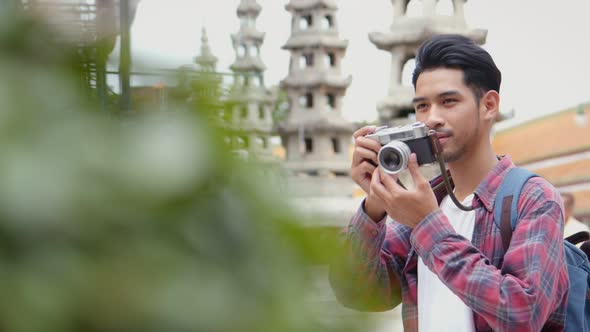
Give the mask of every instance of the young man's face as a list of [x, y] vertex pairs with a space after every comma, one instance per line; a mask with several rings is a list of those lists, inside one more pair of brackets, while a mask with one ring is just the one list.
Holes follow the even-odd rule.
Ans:
[[422, 72], [418, 78], [416, 84], [414, 103], [417, 121], [423, 122], [430, 128], [436, 130], [443, 148], [443, 155], [446, 162], [453, 162], [459, 160], [476, 147], [481, 139], [479, 106], [471, 89], [464, 84], [462, 70], [456, 69], [441, 68]]

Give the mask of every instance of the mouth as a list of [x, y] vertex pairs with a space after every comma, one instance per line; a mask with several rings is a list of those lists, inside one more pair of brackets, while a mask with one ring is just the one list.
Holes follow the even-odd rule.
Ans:
[[438, 139], [441, 144], [445, 143], [451, 136], [449, 133], [441, 132], [437, 132], [436, 134]]

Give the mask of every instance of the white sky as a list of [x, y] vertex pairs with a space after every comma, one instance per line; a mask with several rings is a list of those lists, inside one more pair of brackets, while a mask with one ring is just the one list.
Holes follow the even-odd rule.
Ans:
[[[590, 0], [493, 0], [469, 0], [465, 6], [465, 15], [469, 27], [487, 29], [488, 35], [485, 47], [492, 55], [503, 74], [501, 109], [504, 113], [515, 108], [515, 118], [502, 125], [507, 126], [590, 101], [590, 90], [587, 82], [590, 77]], [[201, 27], [206, 26], [212, 51], [219, 59], [218, 70], [227, 72], [235, 57], [231, 44], [230, 34], [239, 31], [239, 20], [235, 12], [240, 0], [141, 0], [132, 31], [132, 52], [136, 70], [144, 66], [160, 68], [174, 68], [182, 64], [191, 63], [200, 48]], [[375, 31], [387, 32], [392, 21], [393, 13], [391, 0], [340, 0], [337, 14], [341, 38], [349, 40], [349, 46], [342, 64], [343, 75], [352, 75], [352, 83], [344, 99], [343, 114], [348, 120], [375, 120], [377, 116], [376, 105], [386, 94], [389, 84], [390, 54], [379, 50], [369, 41], [368, 34]], [[261, 49], [261, 58], [268, 68], [265, 74], [266, 86], [278, 84], [288, 73], [289, 53], [281, 48], [290, 36], [290, 14], [283, 8], [289, 0], [257, 0], [263, 9], [257, 21], [257, 28], [267, 34]], [[421, 12], [421, 3], [414, 0], [410, 2], [409, 13], [416, 15]], [[452, 0], [440, 0], [439, 7], [442, 13], [450, 13]], [[404, 70], [404, 82], [410, 82], [411, 67]]]

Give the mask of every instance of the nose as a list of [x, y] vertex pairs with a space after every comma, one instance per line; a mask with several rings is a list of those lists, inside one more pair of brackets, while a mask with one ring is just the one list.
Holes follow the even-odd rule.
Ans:
[[438, 106], [433, 104], [430, 108], [425, 122], [426, 126], [432, 129], [435, 129], [439, 127], [443, 127], [445, 123], [444, 119], [442, 116], [442, 110]]

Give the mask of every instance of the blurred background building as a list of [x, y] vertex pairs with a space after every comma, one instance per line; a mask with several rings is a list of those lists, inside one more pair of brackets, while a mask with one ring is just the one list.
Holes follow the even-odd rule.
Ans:
[[[129, 80], [131, 59], [130, 48], [130, 27], [133, 22], [140, 0], [128, 0], [124, 1], [110, 0], [22, 0], [22, 9], [42, 21], [48, 23], [51, 28], [55, 29], [64, 43], [77, 45], [81, 64], [80, 73], [90, 96], [98, 100], [103, 110], [108, 109], [113, 100], [114, 93], [107, 83], [107, 61], [109, 56], [114, 50], [117, 40], [120, 40], [121, 49], [120, 64], [117, 73], [120, 81], [121, 101], [126, 109], [130, 108], [130, 84]], [[18, 0], [9, 0], [17, 4]]]
[[404, 0], [393, 0], [393, 21], [388, 32], [374, 32], [369, 35], [370, 40], [378, 49], [391, 53], [391, 62], [388, 95], [378, 103], [379, 122], [383, 124], [396, 125], [408, 123], [408, 119], [414, 112], [412, 101], [414, 94], [413, 87], [402, 84], [402, 71], [407, 64], [413, 68], [418, 47], [426, 40], [435, 35], [449, 33], [464, 35], [479, 44], [485, 44], [487, 30], [469, 28], [466, 23], [463, 10], [466, 0], [453, 0], [453, 15], [442, 15], [436, 11], [438, 0], [423, 0], [423, 15], [411, 17], [407, 15], [407, 9], [410, 1]]
[[510, 155], [515, 163], [542, 176], [556, 186], [559, 191], [573, 193], [575, 200], [574, 217], [580, 220], [590, 224], [590, 124], [588, 120], [590, 116], [590, 104], [581, 104], [574, 107], [497, 132], [492, 140], [494, 149], [497, 153]]
[[266, 68], [260, 55], [260, 49], [263, 43], [265, 34], [257, 29], [256, 20], [262, 8], [255, 0], [241, 0], [236, 12], [240, 22], [240, 30], [231, 36], [232, 44], [236, 57], [230, 68], [234, 75], [234, 83], [230, 86], [228, 99], [235, 105], [229, 112], [234, 129], [239, 132], [237, 138], [242, 148], [256, 155], [262, 160], [270, 161], [272, 157], [272, 147], [270, 141], [273, 132], [272, 109], [274, 105], [275, 97], [270, 90], [266, 88], [263, 74]]
[[343, 118], [341, 109], [346, 90], [351, 83], [351, 77], [343, 75], [341, 65], [348, 43], [339, 37], [337, 10], [337, 3], [332, 0], [291, 0], [285, 7], [292, 15], [290, 36], [283, 48], [290, 52], [289, 74], [281, 83], [281, 88], [285, 89], [289, 102], [288, 114], [283, 122], [278, 124], [279, 131], [286, 154], [284, 166], [289, 175], [287, 180], [290, 193], [300, 210], [320, 214], [315, 223], [338, 225], [350, 215], [353, 183], [350, 178], [350, 154], [352, 143], [351, 137], [354, 130], [353, 124]]

